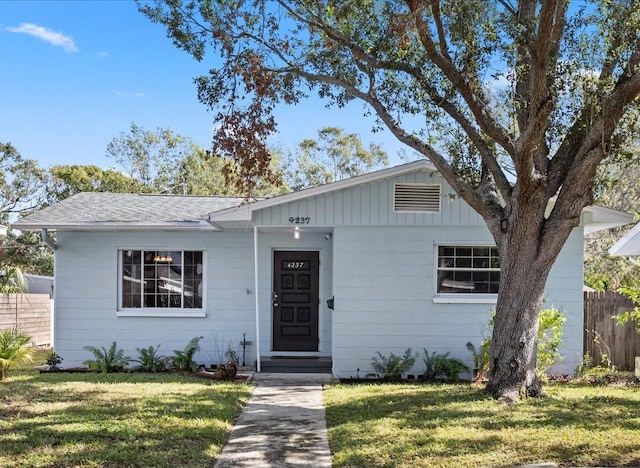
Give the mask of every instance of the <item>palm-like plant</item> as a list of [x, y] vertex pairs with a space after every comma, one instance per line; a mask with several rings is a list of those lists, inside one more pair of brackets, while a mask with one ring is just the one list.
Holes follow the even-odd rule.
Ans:
[[178, 369], [184, 371], [196, 371], [198, 366], [197, 365], [193, 358], [196, 352], [200, 350], [199, 341], [204, 338], [201, 336], [192, 338], [183, 350], [174, 350], [174, 355], [172, 358], [173, 365]]
[[157, 347], [150, 346], [146, 348], [136, 348], [139, 354], [139, 359], [135, 359], [132, 361], [140, 363], [139, 369], [145, 372], [159, 372], [164, 370], [169, 359], [168, 357], [159, 355], [158, 350], [160, 345], [155, 346]]
[[32, 362], [33, 350], [31, 344], [31, 337], [18, 327], [0, 330], [0, 381], [5, 378], [9, 370], [22, 363]]
[[124, 370], [131, 360], [130, 356], [126, 356], [124, 350], [118, 349], [115, 340], [108, 350], [104, 347], [85, 346], [84, 349], [92, 353], [96, 359], [83, 361], [84, 364], [89, 366], [92, 369], [104, 373], [118, 372]]
[[21, 293], [27, 290], [26, 281], [22, 272], [18, 267], [6, 265], [0, 265], [0, 293]]

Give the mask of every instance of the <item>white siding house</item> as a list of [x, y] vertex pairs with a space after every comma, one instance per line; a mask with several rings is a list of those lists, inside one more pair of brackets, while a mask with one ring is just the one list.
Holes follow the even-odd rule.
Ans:
[[[160, 344], [164, 355], [183, 348], [193, 336], [203, 336], [197, 360], [205, 364], [219, 362], [227, 346], [239, 351], [241, 340], [246, 340], [246, 364], [261, 370], [278, 359], [299, 359], [303, 368], [316, 360], [328, 363], [335, 376], [346, 377], [371, 373], [371, 359], [376, 352], [401, 354], [407, 349], [447, 352], [472, 366], [472, 357], [464, 346], [469, 340], [477, 346], [489, 332], [487, 322], [495, 303], [499, 277], [499, 262], [492, 238], [481, 217], [453, 192], [427, 161], [423, 160], [311, 189], [246, 204], [234, 198], [84, 193], [70, 198], [16, 222], [15, 228], [55, 232], [55, 349], [71, 367], [91, 357], [83, 346], [108, 346], [114, 341], [133, 357], [137, 348]], [[583, 222], [570, 237], [552, 271], [545, 294], [547, 305], [562, 309], [567, 318], [562, 349], [564, 360], [555, 371], [572, 373], [582, 357], [583, 313], [582, 293], [584, 232], [631, 222], [627, 214], [591, 207], [584, 210]], [[425, 368], [420, 357], [412, 372], [419, 373]]]

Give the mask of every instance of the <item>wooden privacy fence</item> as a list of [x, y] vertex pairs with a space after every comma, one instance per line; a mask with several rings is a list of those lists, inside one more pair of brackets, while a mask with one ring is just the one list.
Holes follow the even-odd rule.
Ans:
[[34, 346], [42, 346], [51, 344], [51, 329], [52, 303], [49, 294], [26, 294], [0, 294], [0, 329], [11, 328], [17, 326], [30, 335]]
[[640, 355], [640, 334], [636, 333], [635, 322], [630, 321], [624, 326], [620, 326], [610, 317], [633, 309], [634, 305], [632, 301], [616, 292], [609, 291], [605, 292], [584, 292], [584, 354], [591, 356], [594, 365], [601, 364], [605, 355], [617, 369], [624, 370], [633, 370], [635, 365], [635, 357]]

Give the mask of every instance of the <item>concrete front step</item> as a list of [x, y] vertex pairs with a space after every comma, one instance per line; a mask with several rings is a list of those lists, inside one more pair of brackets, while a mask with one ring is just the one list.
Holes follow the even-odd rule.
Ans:
[[270, 373], [331, 373], [332, 361], [330, 357], [270, 357], [261, 359], [261, 372]]

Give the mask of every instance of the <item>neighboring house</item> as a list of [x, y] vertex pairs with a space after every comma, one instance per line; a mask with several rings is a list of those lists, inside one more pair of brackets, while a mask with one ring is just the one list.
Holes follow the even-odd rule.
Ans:
[[609, 253], [614, 256], [636, 256], [640, 255], [640, 223], [638, 223], [612, 246], [609, 250]]
[[27, 287], [25, 292], [31, 293], [46, 294], [53, 298], [54, 288], [54, 279], [52, 276], [48, 276], [25, 273], [24, 276], [26, 283]]
[[[496, 300], [500, 275], [499, 260], [493, 240], [482, 218], [458, 197], [426, 159], [302, 191], [244, 204], [237, 198], [91, 193], [79, 194], [18, 221], [15, 228], [41, 231], [50, 244], [49, 231], [55, 231], [55, 349], [71, 367], [91, 357], [83, 345], [109, 346], [113, 340], [131, 356], [137, 356], [135, 348], [161, 344], [160, 352], [167, 355], [184, 347], [193, 336], [204, 336], [197, 361], [214, 364], [228, 346], [237, 351], [245, 339], [247, 364], [264, 371], [276, 363], [298, 362], [298, 370], [309, 370], [315, 362], [327, 362], [335, 376], [346, 377], [371, 373], [371, 359], [377, 352], [401, 354], [409, 347], [416, 351], [445, 352], [472, 365], [472, 357], [464, 346], [469, 340], [477, 346], [488, 333], [488, 320]], [[583, 234], [629, 223], [628, 214], [592, 206], [583, 211], [582, 224], [572, 233], [552, 270], [545, 293], [546, 304], [563, 310], [567, 317], [562, 348], [565, 361], [555, 370], [572, 373], [583, 354]], [[418, 373], [425, 369], [421, 357], [412, 371]]]

